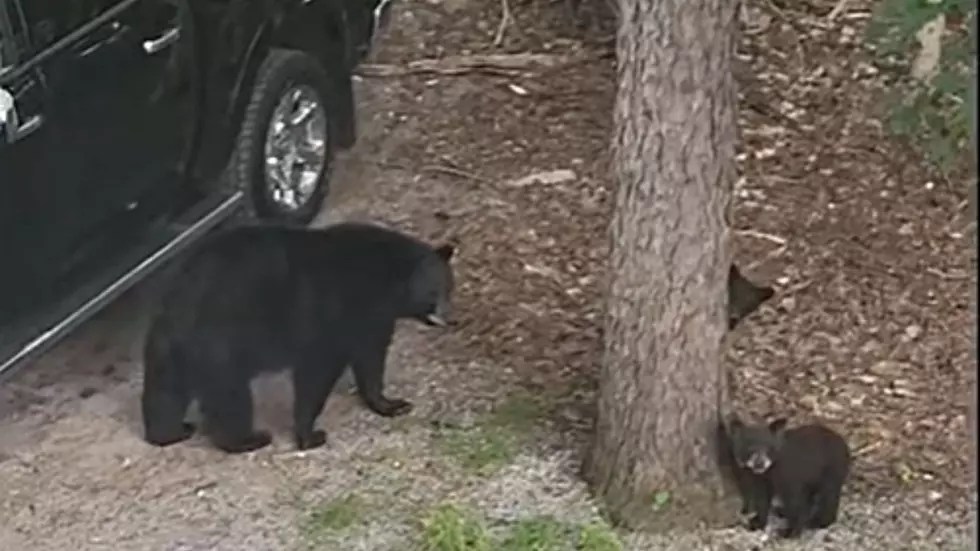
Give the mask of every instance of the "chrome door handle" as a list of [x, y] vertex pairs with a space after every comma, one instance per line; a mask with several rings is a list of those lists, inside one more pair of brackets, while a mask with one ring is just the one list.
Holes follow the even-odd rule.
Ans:
[[43, 116], [38, 114], [30, 117], [22, 123], [16, 109], [15, 100], [12, 94], [0, 86], [0, 130], [8, 143], [12, 143], [21, 139], [32, 133], [42, 126], [43, 120]]
[[180, 27], [175, 27], [169, 29], [157, 38], [144, 41], [143, 44], [143, 48], [146, 54], [153, 55], [163, 50], [176, 42], [180, 36]]

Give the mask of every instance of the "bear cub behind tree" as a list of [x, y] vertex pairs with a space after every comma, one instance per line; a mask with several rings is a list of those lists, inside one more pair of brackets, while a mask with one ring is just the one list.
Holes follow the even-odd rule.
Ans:
[[836, 521], [842, 488], [850, 470], [851, 456], [848, 445], [842, 436], [823, 425], [810, 424], [788, 429], [786, 418], [780, 418], [765, 424], [746, 424], [733, 414], [728, 421], [727, 438], [735, 481], [743, 500], [743, 514], [750, 514], [748, 529], [758, 530], [766, 527], [770, 510], [775, 498], [780, 502], [781, 515], [786, 521], [779, 534], [787, 538], [799, 537], [804, 528], [819, 529], [828, 527]]
[[769, 286], [759, 286], [745, 278], [734, 263], [730, 265], [728, 277], [728, 330], [732, 330], [746, 317], [756, 310], [774, 295], [774, 289]]
[[144, 347], [144, 373], [142, 407], [146, 441], [162, 447], [188, 439], [196, 429], [184, 419], [191, 400], [198, 399], [206, 432], [216, 447], [231, 454], [261, 449], [272, 441], [269, 433], [254, 430], [251, 380], [261, 372], [290, 369], [294, 392], [293, 417], [294, 442], [298, 450], [323, 446], [327, 435], [313, 426], [334, 386], [349, 364], [352, 369], [360, 397], [369, 409], [387, 418], [408, 413], [412, 406], [408, 401], [386, 397], [382, 391], [387, 353], [397, 319], [412, 318], [430, 325], [448, 325], [454, 281], [450, 263], [455, 248], [448, 244], [434, 247], [398, 232], [368, 223], [340, 223], [321, 230], [251, 225], [223, 231], [205, 241], [189, 259], [164, 296], [161, 308], [151, 323]]

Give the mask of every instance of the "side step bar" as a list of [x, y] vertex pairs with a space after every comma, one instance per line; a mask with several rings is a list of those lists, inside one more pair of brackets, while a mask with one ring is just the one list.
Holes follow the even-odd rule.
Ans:
[[0, 380], [11, 375], [17, 367], [21, 366], [43, 354], [71, 332], [100, 311], [116, 298], [134, 286], [157, 268], [178, 254], [233, 214], [243, 199], [242, 191], [229, 196], [211, 197], [199, 204], [180, 220], [170, 225], [168, 231], [105, 273], [91, 285], [86, 286], [24, 325], [24, 329], [0, 339]]

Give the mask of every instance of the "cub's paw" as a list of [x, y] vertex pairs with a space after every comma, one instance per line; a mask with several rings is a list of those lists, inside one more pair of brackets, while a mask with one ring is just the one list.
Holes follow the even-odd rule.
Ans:
[[314, 430], [305, 435], [295, 434], [295, 445], [298, 450], [307, 450], [320, 447], [326, 444], [327, 437], [325, 431], [321, 430]]
[[758, 514], [754, 514], [750, 518], [747, 524], [747, 528], [752, 531], [756, 531], [761, 530], [765, 528], [767, 524], [767, 519]]
[[412, 411], [413, 407], [412, 403], [408, 401], [400, 399], [385, 399], [375, 411], [380, 415], [386, 417], [397, 417], [407, 414]]
[[777, 531], [778, 536], [784, 539], [794, 539], [799, 538], [802, 532], [801, 528], [788, 523]]

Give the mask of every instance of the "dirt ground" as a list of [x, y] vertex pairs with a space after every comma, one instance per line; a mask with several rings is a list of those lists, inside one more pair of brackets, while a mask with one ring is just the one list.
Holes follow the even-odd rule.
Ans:
[[[161, 550], [412, 549], [430, 536], [439, 504], [452, 503], [480, 518], [495, 535], [542, 517], [580, 528], [600, 518], [576, 472], [589, 425], [588, 405], [600, 355], [601, 291], [610, 187], [607, 152], [615, 74], [608, 19], [585, 17], [591, 28], [577, 29], [560, 2], [509, 3], [513, 17], [496, 48], [500, 3], [471, 0], [405, 1], [358, 83], [360, 142], [336, 163], [332, 196], [319, 224], [354, 218], [384, 222], [431, 240], [457, 239], [460, 328], [452, 332], [402, 325], [389, 360], [390, 394], [416, 401], [412, 416], [394, 422], [376, 417], [347, 395], [332, 398], [319, 422], [328, 432], [328, 448], [295, 453], [288, 439], [290, 390], [282, 376], [257, 382], [258, 420], [275, 432], [275, 446], [246, 456], [226, 457], [199, 440], [161, 450], [141, 442], [139, 423], [140, 342], [156, 281], [136, 289], [0, 390], [0, 550]], [[795, 12], [768, 2], [749, 2], [740, 54], [743, 144], [736, 196], [736, 259], [752, 276], [777, 286], [777, 298], [741, 326], [730, 357], [742, 410], [823, 419], [845, 432], [858, 458], [839, 525], [794, 544], [773, 543], [738, 528], [721, 528], [672, 537], [620, 534], [627, 549], [964, 549], [970, 542], [975, 511], [967, 422], [974, 381], [970, 292], [976, 282], [972, 218], [964, 175], [932, 173], [870, 116], [887, 82], [858, 44], [868, 9], [856, 0], [839, 14], [813, 0]], [[452, 55], [540, 53], [515, 70], [491, 63], [460, 70]], [[521, 178], [561, 170], [551, 183]], [[440, 57], [434, 72], [410, 61]]]

